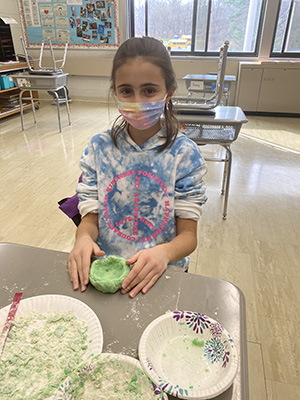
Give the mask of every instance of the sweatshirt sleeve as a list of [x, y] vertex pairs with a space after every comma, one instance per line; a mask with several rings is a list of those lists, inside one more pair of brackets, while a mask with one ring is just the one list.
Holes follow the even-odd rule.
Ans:
[[177, 174], [177, 178], [175, 186], [175, 214], [177, 217], [197, 220], [201, 217], [202, 206], [207, 202], [207, 197], [205, 193], [206, 187], [203, 177], [207, 171], [205, 161], [199, 148], [195, 143], [191, 142], [186, 145], [186, 150], [180, 154]]
[[80, 162], [80, 167], [82, 171], [82, 182], [79, 183], [77, 187], [77, 192], [79, 200], [78, 208], [80, 213], [82, 217], [89, 213], [98, 213], [99, 211], [98, 191], [97, 182], [97, 174], [95, 162], [95, 157], [92, 142], [90, 142], [85, 149], [82, 155]]

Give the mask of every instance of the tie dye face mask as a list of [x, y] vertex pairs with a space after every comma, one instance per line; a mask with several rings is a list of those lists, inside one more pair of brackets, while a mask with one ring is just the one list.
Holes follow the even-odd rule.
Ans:
[[163, 100], [152, 102], [140, 103], [136, 103], [122, 102], [118, 101], [118, 108], [120, 112], [124, 118], [130, 125], [139, 130], [145, 130], [155, 125], [164, 111], [164, 103], [166, 96]]

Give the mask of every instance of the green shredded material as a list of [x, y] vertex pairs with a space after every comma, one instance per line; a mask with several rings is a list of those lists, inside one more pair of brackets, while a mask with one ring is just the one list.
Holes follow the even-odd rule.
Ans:
[[203, 340], [201, 341], [200, 342], [198, 338], [196, 338], [192, 340], [192, 345], [196, 346], [197, 347], [204, 347], [205, 343]]
[[154, 394], [152, 384], [146, 375], [137, 367], [124, 364], [120, 361], [110, 357], [101, 359], [101, 354], [91, 359], [90, 364], [83, 364], [75, 371], [70, 376], [72, 382], [70, 388], [67, 393], [72, 396], [72, 400], [78, 400], [95, 399], [100, 400], [104, 399], [115, 400], [153, 400]]
[[87, 348], [87, 324], [77, 318], [73, 312], [50, 312], [43, 314], [34, 312], [30, 312], [14, 321], [10, 330], [3, 355], [0, 361], [0, 400], [42, 400], [55, 394], [57, 388], [75, 368], [83, 362], [83, 357]]

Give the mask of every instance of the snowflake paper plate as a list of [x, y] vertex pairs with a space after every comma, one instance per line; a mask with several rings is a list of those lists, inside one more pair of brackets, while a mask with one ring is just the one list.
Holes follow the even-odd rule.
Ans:
[[168, 400], [167, 395], [159, 388], [154, 385], [142, 369], [139, 361], [131, 357], [119, 354], [107, 353], [103, 353], [92, 358], [87, 364], [83, 364], [66, 379], [59, 388], [54, 399], [55, 400], [97, 399], [104, 399], [115, 400], [119, 399], [126, 400]]
[[139, 359], [144, 370], [151, 380], [165, 392], [175, 397], [186, 399], [210, 399], [217, 396], [228, 388], [232, 384], [238, 370], [238, 359], [237, 350], [232, 339], [227, 331], [217, 322], [206, 315], [188, 311], [174, 311], [174, 312], [163, 315], [152, 322], [143, 333], [139, 345]]

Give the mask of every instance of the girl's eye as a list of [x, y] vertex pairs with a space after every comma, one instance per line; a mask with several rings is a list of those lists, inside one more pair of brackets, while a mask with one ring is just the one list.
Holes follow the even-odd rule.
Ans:
[[156, 93], [155, 89], [151, 88], [147, 88], [146, 90], [145, 88], [145, 94], [149, 96], [150, 95], [152, 95]]
[[132, 90], [128, 88], [125, 88], [121, 89], [119, 93], [124, 96], [129, 95], [132, 93]]

